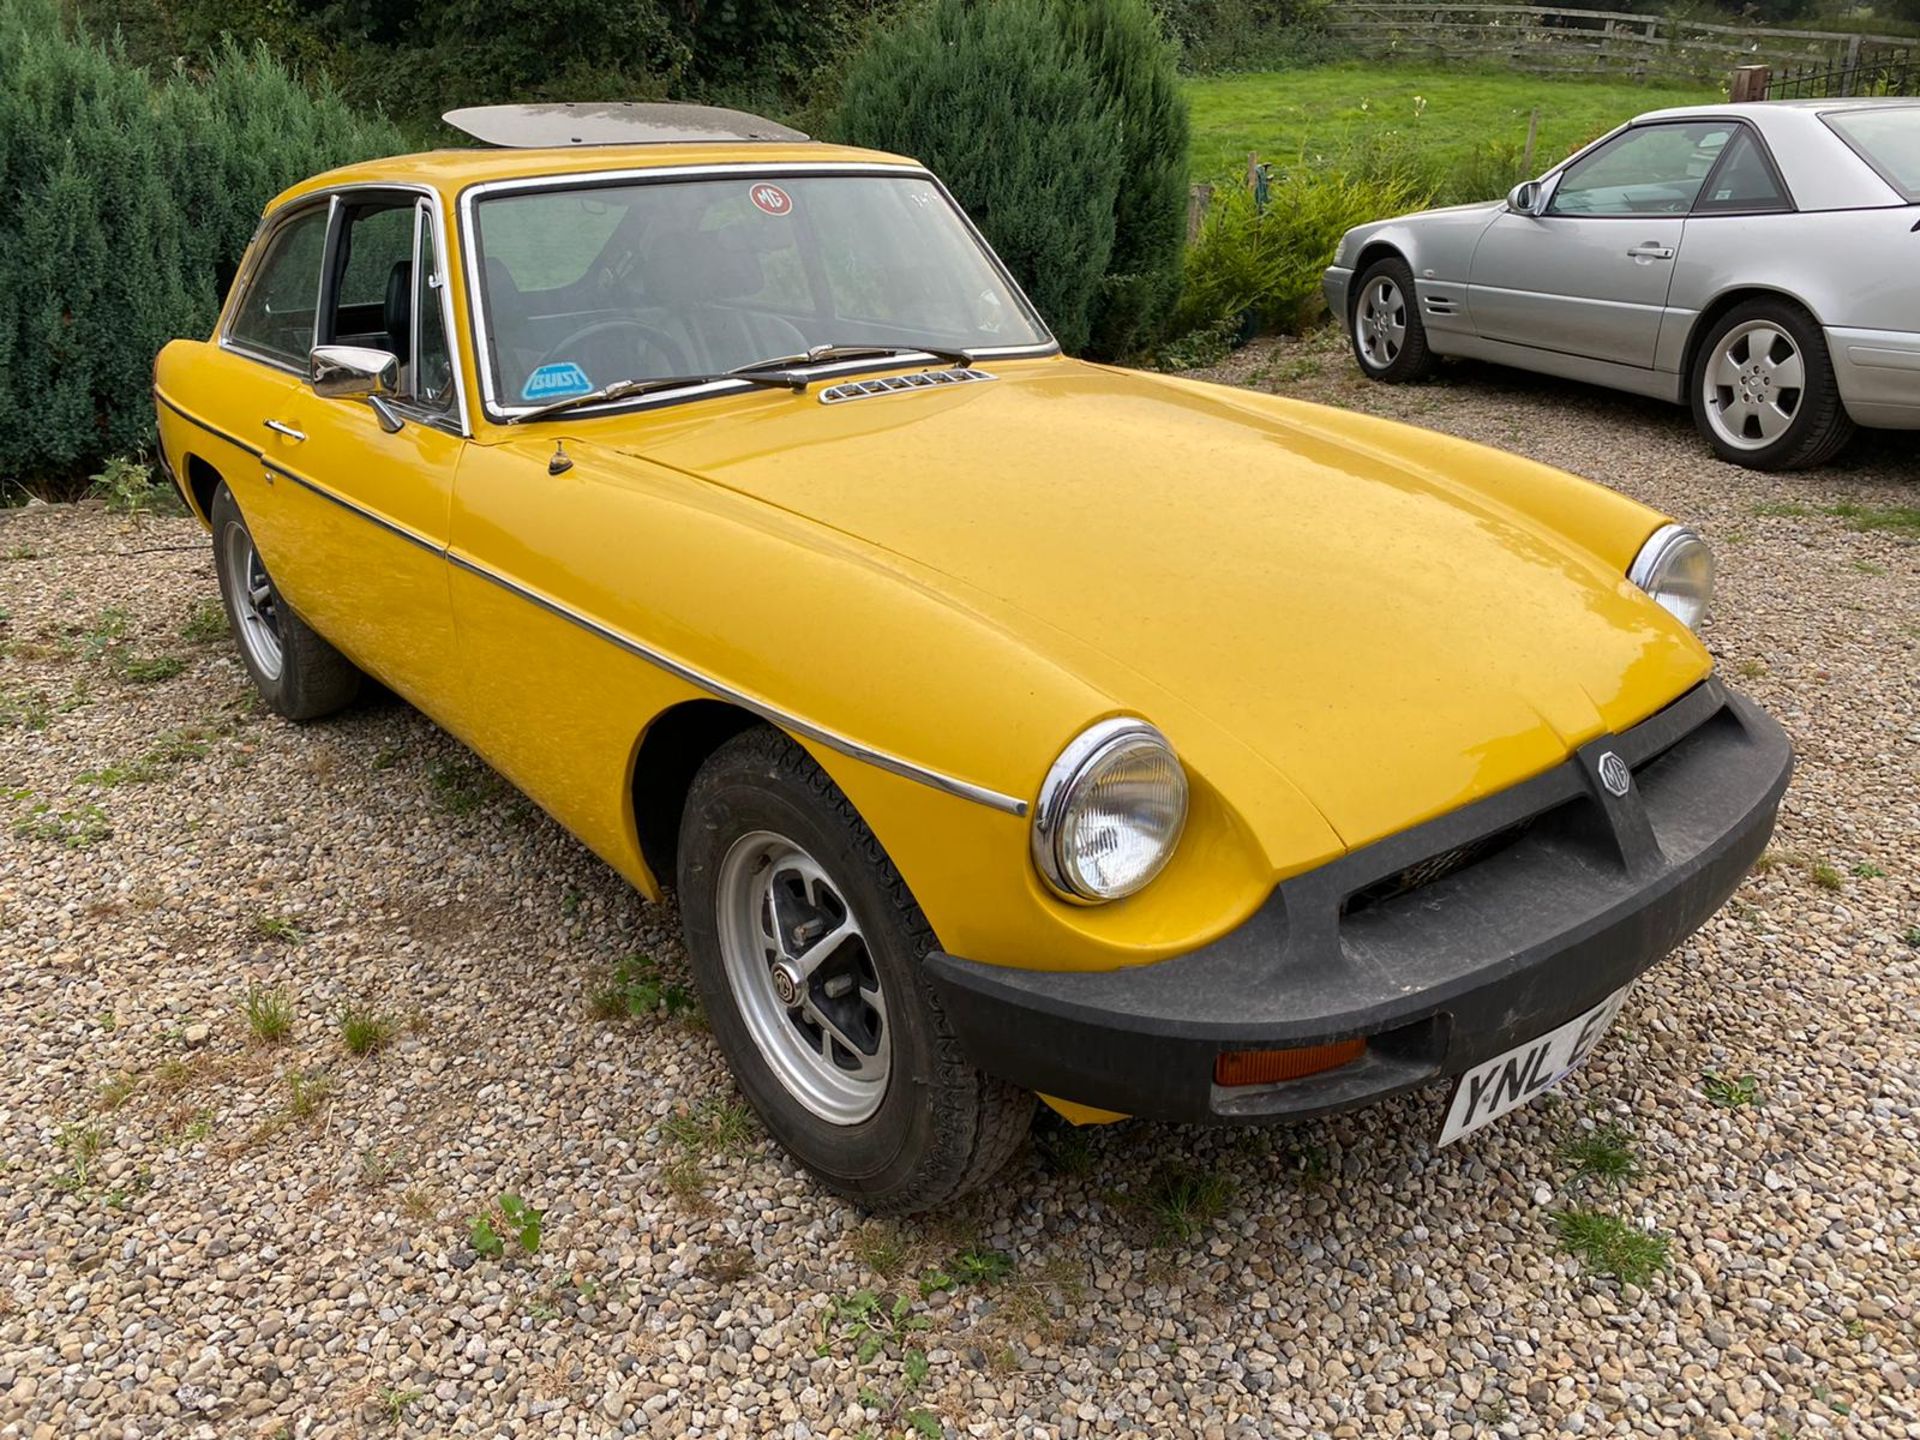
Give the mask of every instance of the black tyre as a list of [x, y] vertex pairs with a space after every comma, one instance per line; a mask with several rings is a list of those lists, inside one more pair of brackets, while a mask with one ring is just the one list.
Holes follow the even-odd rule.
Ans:
[[1697, 429], [1722, 459], [1753, 469], [1771, 471], [1805, 468], [1827, 462], [1845, 446], [1856, 428], [1842, 405], [1823, 332], [1810, 314], [1788, 301], [1757, 300], [1739, 304], [1716, 322], [1697, 349], [1690, 379], [1692, 409]]
[[938, 943], [908, 888], [862, 819], [804, 750], [778, 731], [755, 727], [720, 747], [695, 777], [685, 807], [678, 854], [678, 892], [690, 962], [710, 1023], [743, 1092], [774, 1139], [831, 1188], [873, 1212], [909, 1212], [938, 1206], [980, 1185], [1001, 1168], [1026, 1134], [1034, 1104], [1031, 1094], [984, 1074], [966, 1063], [924, 974], [923, 959]]
[[244, 663], [260, 694], [273, 711], [295, 721], [315, 719], [340, 710], [356, 697], [362, 680], [361, 672], [307, 624], [283, 600], [260, 559], [245, 520], [225, 483], [218, 485], [211, 509], [215, 566], [225, 610]]
[[1423, 322], [1420, 318], [1412, 271], [1399, 257], [1386, 257], [1367, 267], [1355, 282], [1349, 308], [1349, 334], [1354, 355], [1367, 377], [1386, 383], [1402, 383], [1428, 378], [1438, 369], [1438, 359], [1429, 348]]

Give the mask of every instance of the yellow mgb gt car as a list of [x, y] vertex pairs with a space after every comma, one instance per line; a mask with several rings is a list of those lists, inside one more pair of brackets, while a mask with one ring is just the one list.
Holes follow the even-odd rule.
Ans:
[[654, 901], [676, 890], [690, 961], [716, 1040], [769, 1132], [830, 1187], [879, 1211], [931, 1207], [986, 1181], [1021, 1141], [1038, 1095], [1072, 1121], [1280, 1122], [1453, 1079], [1438, 1139], [1452, 1142], [1558, 1081], [1596, 1045], [1633, 982], [1719, 908], [1768, 840], [1792, 765], [1782, 730], [1719, 680], [1697, 635], [1713, 588], [1710, 552], [1689, 528], [1611, 491], [1479, 446], [1323, 407], [1069, 359], [950, 194], [911, 159], [821, 144], [749, 115], [691, 107], [539, 105], [454, 112], [483, 147], [375, 161], [315, 177], [272, 201], [212, 337], [167, 345], [154, 372], [162, 457], [206, 526], [239, 653], [268, 705], [293, 721], [338, 711], [372, 675], [469, 745]]

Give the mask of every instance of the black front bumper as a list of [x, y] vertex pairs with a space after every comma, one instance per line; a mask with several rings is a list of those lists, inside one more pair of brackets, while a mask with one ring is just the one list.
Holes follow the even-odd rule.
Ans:
[[[1671, 951], [1721, 907], [1767, 844], [1792, 767], [1791, 746], [1781, 729], [1751, 702], [1710, 680], [1642, 724], [1583, 746], [1563, 764], [1515, 787], [1284, 882], [1250, 920], [1218, 941], [1175, 959], [1099, 973], [1022, 970], [935, 953], [930, 975], [967, 1054], [980, 1068], [1051, 1096], [1152, 1119], [1243, 1121], [1306, 1116], [1359, 1104], [1461, 1072], [1587, 1010]], [[1215, 1060], [1223, 1051], [1301, 1047], [1365, 1036], [1366, 1052], [1343, 1067], [1293, 1081], [1227, 1088], [1214, 1084]], [[1633, 772], [1625, 796], [1608, 792], [1598, 766], [1611, 751]]]

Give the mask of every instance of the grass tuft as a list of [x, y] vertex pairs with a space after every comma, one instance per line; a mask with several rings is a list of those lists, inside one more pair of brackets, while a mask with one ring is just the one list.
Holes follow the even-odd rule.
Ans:
[[1227, 1175], [1176, 1162], [1162, 1166], [1151, 1179], [1143, 1195], [1143, 1202], [1155, 1225], [1158, 1239], [1163, 1243], [1171, 1241], [1191, 1242], [1224, 1215], [1233, 1197], [1233, 1183]]
[[251, 1035], [260, 1043], [271, 1045], [282, 1043], [290, 1036], [293, 1022], [293, 1005], [291, 999], [283, 990], [250, 987], [242, 1004]]
[[256, 937], [289, 945], [297, 945], [304, 942], [307, 937], [306, 933], [287, 917], [261, 913], [252, 920], [252, 930]]
[[1631, 1135], [1619, 1126], [1607, 1124], [1573, 1138], [1562, 1146], [1561, 1158], [1575, 1167], [1575, 1181], [1595, 1180], [1617, 1191], [1639, 1175], [1641, 1170], [1633, 1150]]
[[342, 1011], [339, 1022], [343, 1042], [348, 1050], [357, 1057], [376, 1053], [390, 1043], [394, 1036], [396, 1027], [390, 1016], [361, 1007], [350, 1006]]
[[1574, 1208], [1558, 1212], [1552, 1219], [1563, 1248], [1578, 1258], [1588, 1270], [1638, 1286], [1645, 1286], [1655, 1273], [1668, 1265], [1669, 1240], [1666, 1236], [1640, 1229], [1619, 1216], [1608, 1212]]

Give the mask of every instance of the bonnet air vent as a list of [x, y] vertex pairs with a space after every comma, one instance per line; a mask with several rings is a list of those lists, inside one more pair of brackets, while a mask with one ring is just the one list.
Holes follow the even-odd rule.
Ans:
[[906, 391], [924, 390], [995, 379], [994, 375], [975, 368], [955, 368], [944, 370], [936, 370], [843, 383], [820, 391], [820, 403], [833, 404]]

